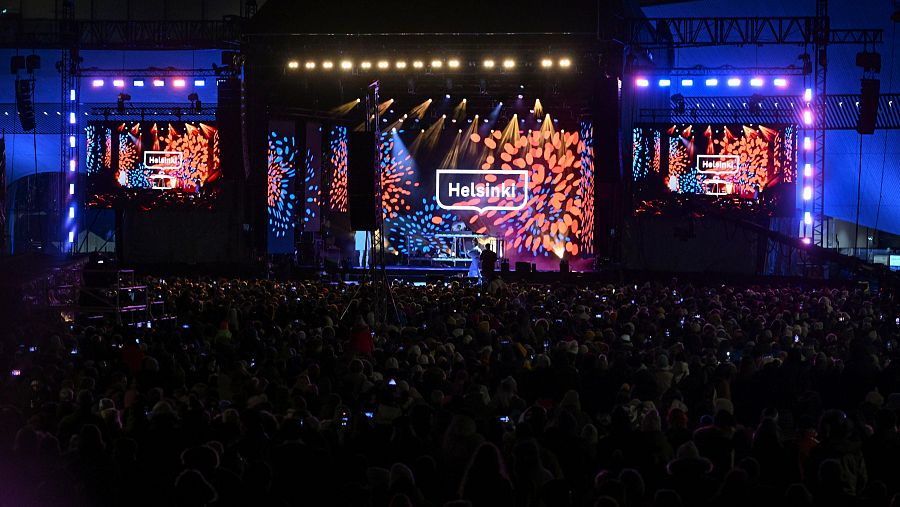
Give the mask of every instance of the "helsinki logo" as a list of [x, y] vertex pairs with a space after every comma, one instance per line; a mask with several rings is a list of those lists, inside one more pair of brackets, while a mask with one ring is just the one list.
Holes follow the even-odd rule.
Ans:
[[701, 174], [723, 174], [736, 173], [740, 165], [740, 157], [736, 155], [697, 155], [697, 171]]
[[167, 169], [176, 169], [181, 168], [183, 161], [183, 153], [174, 151], [144, 151], [144, 164], [146, 168]]
[[[436, 200], [440, 208], [450, 210], [472, 210], [480, 212], [492, 210], [518, 210], [524, 208], [528, 200], [528, 170], [477, 170], [455, 169], [439, 169], [436, 173]], [[496, 176], [493, 182], [487, 180], [486, 175]]]

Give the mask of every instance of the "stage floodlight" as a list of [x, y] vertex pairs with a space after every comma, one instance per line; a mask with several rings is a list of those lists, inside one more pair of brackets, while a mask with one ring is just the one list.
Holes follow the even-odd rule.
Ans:
[[718, 79], [714, 78], [709, 78], [705, 80], [705, 82], [706, 86], [710, 86], [710, 87], [719, 85], [718, 84]]
[[397, 61], [395, 65], [397, 69], [405, 69], [407, 65], [405, 61], [401, 60], [402, 61]]
[[495, 64], [494, 60], [490, 59], [485, 59], [483, 62], [483, 67], [486, 68], [490, 69], [494, 67], [496, 65]]
[[540, 63], [542, 68], [549, 68], [553, 66], [553, 62], [552, 59], [547, 58], [543, 58]]
[[380, 69], [387, 69], [389, 66], [389, 62], [382, 60], [377, 63], [377, 67]]
[[143, 79], [135, 79], [133, 82], [133, 86], [138, 87], [144, 87], [145, 83]]
[[161, 87], [165, 86], [165, 81], [161, 79], [154, 79], [153, 82], [153, 86], [156, 87]]
[[804, 213], [804, 223], [807, 225], [812, 225], [812, 217], [811, 212], [807, 211], [805, 212]]
[[352, 62], [348, 60], [343, 60], [345, 61], [341, 61], [340, 66], [342, 70], [351, 70], [353, 66]]
[[524, 98], [525, 97], [521, 94], [518, 94], [517, 97], [517, 99], [521, 99], [520, 100]]
[[502, 63], [504, 69], [513, 69], [515, 66], [515, 61], [511, 59], [505, 59]]
[[758, 77], [757, 77], [750, 79], [750, 85], [753, 87], [762, 87], [763, 85], [763, 79]]
[[194, 82], [194, 86], [197, 87], [205, 87], [205, 79], [195, 79]]
[[684, 114], [686, 109], [684, 96], [680, 94], [676, 94], [671, 97], [673, 108], [673, 112], [677, 114]]
[[365, 70], [371, 69], [372, 65], [373, 64], [369, 61], [364, 61], [360, 63], [360, 68], [364, 69]]
[[417, 69], [421, 69], [424, 67], [424, 63], [423, 62], [419, 60], [415, 60], [412, 64], [413, 68]]
[[92, 87], [97, 88], [104, 86], [104, 80], [102, 79], [94, 79], [92, 82]]
[[812, 197], [813, 191], [811, 186], [805, 186], [803, 190], [803, 192], [802, 197], [804, 201], [808, 201], [812, 199]]
[[681, 82], [681, 86], [684, 87], [689, 87], [693, 86], [694, 83], [692, 79], [682, 79]]
[[559, 60], [559, 66], [565, 68], [567, 68], [571, 66], [571, 60], [568, 58], [563, 58]]
[[762, 109], [762, 102], [764, 99], [760, 94], [754, 94], [750, 97], [750, 101], [748, 107], [750, 114], [757, 115], [761, 113]]
[[648, 79], [644, 78], [637, 78], [635, 82], [637, 87], [645, 87], [649, 86], [649, 82]]
[[804, 245], [810, 245], [811, 243], [811, 238], [809, 237], [803, 237], [801, 240]]
[[459, 68], [460, 64], [459, 60], [455, 59], [449, 59], [447, 63], [448, 67], [454, 69]]
[[740, 86], [741, 82], [741, 78], [729, 78], [727, 81], [727, 85], [730, 87], [736, 87]]
[[808, 103], [812, 101], [812, 89], [810, 88], [806, 88], [804, 94], [804, 101]]
[[812, 166], [809, 162], [804, 165], [804, 177], [811, 177], [812, 175]]
[[122, 79], [117, 79], [113, 80], [113, 86], [119, 88], [123, 88], [125, 85], [125, 81]]
[[806, 136], [803, 140], [803, 148], [806, 152], [807, 151], [811, 150], [812, 146], [812, 142], [810, 137]]
[[812, 125], [813, 122], [812, 111], [808, 109], [803, 111], [803, 120], [805, 125]]
[[787, 80], [784, 78], [775, 78], [773, 81], [774, 86], [781, 88], [786, 87], [787, 85]]
[[660, 79], [658, 82], [659, 86], [662, 87], [669, 87], [671, 84], [671, 80], [669, 79]]
[[183, 88], [186, 86], [186, 82], [183, 78], [178, 78], [173, 81], [173, 86], [176, 88]]
[[288, 66], [289, 69], [298, 69], [299, 67], [299, 62], [295, 60], [291, 60], [293, 61], [289, 61], [287, 66]]
[[305, 69], [310, 70], [314, 70], [316, 67], [316, 63], [313, 61], [307, 61], [305, 64]]
[[442, 61], [440, 60], [432, 60], [431, 63], [431, 67], [434, 68], [441, 68], [442, 66]]
[[332, 69], [334, 64], [333, 63], [332, 61], [324, 61], [322, 64], [322, 68], [326, 70], [328, 70]]
[[131, 100], [131, 95], [123, 93], [119, 93], [117, 97], [117, 112], [121, 114], [125, 113], [125, 102]]

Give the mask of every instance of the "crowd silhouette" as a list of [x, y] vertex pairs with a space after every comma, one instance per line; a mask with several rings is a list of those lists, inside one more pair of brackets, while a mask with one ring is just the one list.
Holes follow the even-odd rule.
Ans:
[[900, 437], [896, 428], [900, 401], [900, 313], [893, 295], [851, 287], [689, 285], [678, 281], [580, 286], [492, 282], [487, 288], [462, 284], [393, 287], [396, 308], [375, 300], [379, 290], [331, 283], [220, 279], [170, 279], [151, 283], [174, 320], [141, 327], [83, 321], [46, 336], [23, 335], [3, 346], [2, 357], [8, 372], [0, 400], [0, 505], [266, 506], [491, 507], [895, 506], [900, 504]]

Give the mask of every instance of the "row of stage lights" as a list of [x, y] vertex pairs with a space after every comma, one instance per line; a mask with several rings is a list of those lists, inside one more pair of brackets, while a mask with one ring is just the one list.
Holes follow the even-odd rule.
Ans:
[[[725, 82], [728, 87], [740, 87], [743, 83], [742, 78], [733, 77], [725, 79]], [[759, 88], [765, 86], [766, 80], [760, 77], [754, 77], [749, 80], [750, 87]], [[789, 85], [786, 78], [773, 78], [771, 84], [777, 88], [785, 88]], [[645, 88], [649, 87], [651, 83], [649, 79], [645, 77], [639, 77], [635, 79], [635, 85], [641, 88]], [[703, 83], [708, 87], [717, 87], [720, 83], [720, 78], [711, 77], [703, 80]], [[672, 85], [674, 81], [668, 78], [662, 78], [657, 81], [657, 85], [664, 88]], [[691, 87], [695, 85], [695, 80], [692, 78], [684, 78], [680, 80], [681, 87]]]
[[[148, 79], [133, 79], [131, 82], [132, 86], [140, 88], [141, 87], [150, 86], [159, 88], [167, 86], [167, 80], [160, 78]], [[170, 83], [173, 88], [185, 88], [187, 85], [187, 80], [183, 78], [174, 78]], [[93, 79], [90, 84], [94, 88], [103, 88], [106, 84], [105, 79]], [[123, 79], [113, 79], [111, 83], [114, 88], [124, 88], [127, 82]], [[206, 79], [195, 79], [192, 84], [196, 87], [206, 87]]]
[[[479, 67], [479, 62], [464, 62], [456, 58], [446, 60], [436, 59], [427, 62], [423, 60], [416, 60], [408, 61], [403, 59], [394, 61], [385, 60], [364, 60], [357, 63], [349, 59], [344, 59], [337, 61], [327, 59], [320, 62], [313, 60], [309, 60], [302, 63], [297, 60], [291, 60], [287, 62], [287, 68], [291, 70], [298, 70], [302, 68], [308, 71], [320, 69], [326, 71], [337, 69], [345, 71], [351, 71], [355, 69], [364, 71], [375, 70], [388, 70], [393, 69], [403, 71], [410, 69], [417, 71], [442, 71], [446, 69], [451, 71], [458, 70], [464, 67]], [[487, 70], [498, 68], [509, 71], [517, 69], [518, 63], [514, 58], [506, 58], [498, 60], [493, 58], [485, 58], [480, 63], [480, 67]], [[566, 69], [572, 66], [571, 58], [565, 57], [557, 59], [546, 57], [537, 61], [537, 66], [548, 69], [556, 67]]]

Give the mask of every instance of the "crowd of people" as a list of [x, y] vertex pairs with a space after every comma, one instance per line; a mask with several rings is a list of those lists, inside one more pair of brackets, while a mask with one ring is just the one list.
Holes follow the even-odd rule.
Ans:
[[211, 279], [152, 280], [152, 288], [172, 318], [136, 326], [80, 320], [46, 336], [21, 336], [3, 346], [2, 357], [8, 372], [0, 400], [0, 506], [83, 505], [462, 507], [668, 507], [768, 505], [801, 506], [900, 506], [900, 438], [896, 428], [900, 403], [900, 311], [891, 294], [855, 288], [695, 285], [678, 282], [579, 286], [492, 282], [483, 286], [453, 282], [445, 285], [376, 287], [317, 282]]

